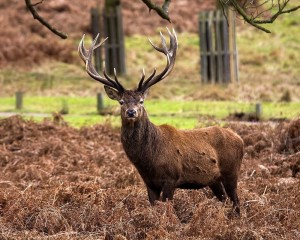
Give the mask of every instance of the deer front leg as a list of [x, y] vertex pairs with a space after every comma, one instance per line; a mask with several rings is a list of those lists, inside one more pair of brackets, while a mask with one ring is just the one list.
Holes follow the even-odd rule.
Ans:
[[158, 201], [160, 196], [161, 190], [151, 188], [147, 186], [147, 189], [149, 201], [151, 205], [154, 205], [154, 203], [157, 199]]
[[173, 196], [175, 191], [175, 184], [171, 183], [165, 183], [162, 190], [163, 191], [162, 196], [162, 201], [173, 200]]

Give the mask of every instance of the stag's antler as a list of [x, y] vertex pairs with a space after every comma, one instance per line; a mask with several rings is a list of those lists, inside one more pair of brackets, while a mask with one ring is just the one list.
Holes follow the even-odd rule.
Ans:
[[169, 75], [173, 68], [175, 63], [176, 53], [178, 46], [178, 42], [176, 33], [174, 29], [172, 34], [168, 28], [167, 29], [170, 39], [170, 46], [168, 50], [166, 43], [166, 39], [160, 31], [162, 46], [162, 48], [158, 47], [152, 43], [153, 42], [149, 39], [150, 44], [154, 47], [153, 48], [160, 52], [161, 52], [166, 55], [167, 59], [167, 64], [164, 70], [159, 74], [155, 76], [156, 72], [155, 68], [152, 73], [146, 81], [144, 81], [145, 77], [145, 73], [143, 69], [143, 74], [138, 86], [137, 90], [143, 92]]
[[[176, 53], [178, 47], [178, 43], [176, 33], [174, 29], [172, 34], [168, 28], [167, 29], [170, 39], [170, 46], [168, 49], [165, 38], [161, 32], [160, 33], [162, 44], [162, 48], [155, 46], [149, 38], [149, 41], [153, 48], [162, 53], [166, 55], [167, 59], [167, 64], [165, 68], [162, 72], [155, 76], [156, 72], [156, 69], [154, 69], [151, 75], [145, 80], [145, 73], [143, 69], [143, 74], [138, 86], [137, 91], [145, 92], [149, 88], [169, 75], [173, 68], [175, 63]], [[100, 76], [95, 69], [92, 62], [93, 51], [104, 43], [107, 38], [103, 40], [103, 41], [96, 45], [97, 39], [98, 41], [99, 33], [90, 46], [89, 50], [85, 49], [84, 44], [84, 39], [85, 35], [83, 35], [78, 48], [79, 54], [86, 66], [86, 70], [89, 75], [96, 80], [103, 84], [113, 88], [119, 91], [119, 92], [123, 92], [125, 89], [120, 83], [117, 78], [116, 74], [116, 70], [114, 67], [114, 74], [115, 78], [114, 80], [109, 77], [106, 72], [105, 66], [103, 72], [104, 77]]]
[[102, 83], [103, 84], [113, 88], [119, 91], [119, 92], [123, 92], [124, 88], [117, 79], [116, 70], [114, 67], [114, 74], [115, 78], [114, 80], [109, 77], [106, 72], [105, 67], [104, 65], [104, 68], [103, 73], [104, 77], [100, 76], [95, 69], [92, 63], [92, 59], [93, 53], [94, 50], [102, 45], [107, 39], [107, 38], [103, 40], [103, 41], [96, 45], [99, 35], [100, 34], [98, 34], [92, 43], [89, 49], [90, 50], [85, 49], [84, 44], [84, 39], [85, 35], [84, 34], [79, 44], [78, 51], [81, 58], [84, 62], [86, 66], [86, 70], [89, 75], [94, 79]]

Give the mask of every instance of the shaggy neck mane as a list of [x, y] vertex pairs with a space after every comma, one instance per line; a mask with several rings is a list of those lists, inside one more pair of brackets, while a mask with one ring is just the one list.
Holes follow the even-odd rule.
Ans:
[[160, 133], [159, 129], [152, 123], [150, 121], [145, 111], [144, 110], [142, 118], [137, 121], [133, 123], [130, 123], [122, 119], [121, 136], [121, 140], [125, 151], [130, 160], [138, 167], [136, 168], [143, 167], [141, 165], [150, 164], [155, 158], [155, 154], [157, 154], [161, 140]]

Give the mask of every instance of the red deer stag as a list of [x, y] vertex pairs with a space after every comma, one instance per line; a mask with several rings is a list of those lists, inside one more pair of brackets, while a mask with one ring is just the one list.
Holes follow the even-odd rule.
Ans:
[[88, 51], [84, 46], [84, 35], [79, 45], [79, 52], [80, 56], [85, 63], [87, 73], [94, 79], [103, 84], [108, 97], [119, 102], [121, 106], [121, 117], [122, 121], [121, 134], [121, 141], [124, 149], [129, 159], [134, 165], [138, 171], [147, 187], [149, 200], [152, 205], [159, 198], [162, 191], [162, 201], [172, 200], [176, 188], [189, 189], [198, 189], [204, 187], [209, 186], [215, 195], [220, 201], [224, 201], [226, 193], [233, 202], [233, 210], [238, 214], [240, 213], [239, 200], [237, 194], [237, 182], [244, 151], [244, 147], [243, 140], [231, 130], [215, 126], [201, 129], [189, 130], [180, 130], [168, 125], [157, 126], [150, 122], [144, 107], [144, 102], [146, 95], [148, 89], [152, 86], [168, 76], [174, 66], [178, 44], [175, 30], [172, 34], [167, 28], [171, 46], [167, 47], [166, 40], [161, 33], [162, 47], [157, 47], [149, 40], [154, 49], [164, 54], [168, 60], [166, 66], [161, 73], [156, 75], [156, 68], [146, 80], [144, 70], [140, 81], [136, 90], [128, 90], [124, 88], [117, 78], [115, 69], [114, 74], [114, 79], [108, 76], [104, 69], [102, 76], [97, 73], [92, 63], [92, 59], [93, 51], [103, 43], [96, 45], [98, 35], [94, 40]]

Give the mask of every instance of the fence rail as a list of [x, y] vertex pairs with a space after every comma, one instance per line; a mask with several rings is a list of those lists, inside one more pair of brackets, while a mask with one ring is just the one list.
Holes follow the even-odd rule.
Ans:
[[221, 10], [215, 10], [217, 11], [201, 12], [199, 18], [200, 51], [201, 78], [203, 83], [221, 83], [238, 82], [238, 72], [237, 53], [235, 31], [235, 17], [234, 12], [230, 11], [227, 14], [227, 20], [226, 18]]

